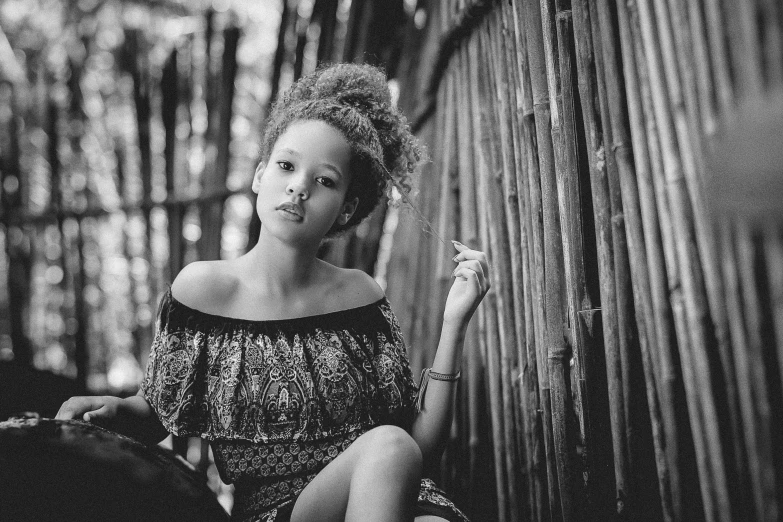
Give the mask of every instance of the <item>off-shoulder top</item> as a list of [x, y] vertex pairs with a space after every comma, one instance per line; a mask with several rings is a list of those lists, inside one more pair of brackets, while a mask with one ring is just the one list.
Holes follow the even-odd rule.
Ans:
[[169, 432], [179, 436], [198, 436], [211, 441], [217, 467], [223, 482], [236, 484], [233, 518], [243, 520], [275, 520], [277, 511], [291, 505], [302, 490], [317, 473], [365, 431], [382, 424], [396, 424], [408, 429], [413, 418], [416, 392], [400, 328], [386, 298], [355, 308], [294, 319], [258, 321], [223, 317], [195, 310], [174, 299], [170, 287], [160, 302], [155, 334], [141, 391]]

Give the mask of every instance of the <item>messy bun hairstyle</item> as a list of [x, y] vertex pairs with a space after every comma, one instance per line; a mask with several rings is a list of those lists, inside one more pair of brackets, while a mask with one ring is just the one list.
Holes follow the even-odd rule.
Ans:
[[358, 206], [350, 220], [342, 226], [336, 226], [326, 236], [334, 236], [357, 225], [372, 212], [383, 196], [388, 194], [393, 184], [405, 193], [410, 191], [412, 175], [424, 157], [424, 150], [410, 130], [406, 119], [392, 104], [385, 73], [374, 66], [343, 63], [321, 68], [297, 81], [274, 103], [261, 148], [261, 160], [267, 162], [278, 137], [295, 121], [316, 120], [325, 122], [340, 131], [350, 145], [352, 151], [350, 184], [346, 196], [346, 201], [358, 197]]

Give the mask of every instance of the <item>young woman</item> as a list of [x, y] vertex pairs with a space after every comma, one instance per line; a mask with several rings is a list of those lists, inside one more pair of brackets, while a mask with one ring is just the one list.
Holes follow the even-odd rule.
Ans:
[[338, 268], [315, 257], [323, 240], [352, 228], [369, 214], [392, 184], [405, 189], [422, 156], [417, 140], [410, 133], [404, 118], [392, 106], [384, 74], [373, 67], [340, 63], [300, 79], [274, 106], [252, 185], [262, 226], [256, 247], [236, 260], [196, 262], [184, 267], [160, 303], [155, 337], [140, 394], [130, 398], [76, 397], [64, 403], [56, 418], [103, 422], [119, 431], [150, 441], [159, 441], [168, 433], [209, 439], [223, 481], [235, 484], [234, 520], [340, 521], [467, 520], [429, 479], [420, 480], [423, 463], [437, 462], [449, 433], [465, 329], [489, 286], [487, 256], [455, 241], [455, 279], [446, 301], [441, 338], [432, 368], [424, 372], [420, 392], [413, 381], [399, 325], [382, 290], [366, 272]]

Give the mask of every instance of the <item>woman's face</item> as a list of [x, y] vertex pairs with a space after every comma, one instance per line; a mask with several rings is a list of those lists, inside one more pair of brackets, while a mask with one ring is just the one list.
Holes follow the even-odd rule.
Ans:
[[351, 152], [350, 145], [340, 132], [325, 122], [314, 120], [305, 120], [291, 123], [276, 141], [267, 163], [258, 165], [253, 182], [253, 191], [258, 194], [256, 209], [264, 229], [281, 239], [297, 242], [320, 242], [324, 236], [336, 224], [343, 224], [348, 221], [355, 210], [358, 199], [346, 202], [345, 198], [350, 182], [350, 168]]

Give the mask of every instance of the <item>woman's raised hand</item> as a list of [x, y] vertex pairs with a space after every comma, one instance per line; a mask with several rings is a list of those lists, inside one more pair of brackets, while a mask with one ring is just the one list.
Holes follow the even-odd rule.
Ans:
[[75, 419], [91, 422], [112, 421], [117, 415], [118, 409], [122, 399], [112, 396], [79, 396], [77, 397], [72, 397], [62, 404], [54, 419], [66, 420]]
[[489, 266], [487, 257], [484, 252], [473, 250], [457, 241], [452, 241], [458, 253], [453, 259], [458, 264], [452, 275], [455, 279], [447, 298], [444, 313], [444, 324], [450, 324], [460, 327], [466, 327], [473, 314], [490, 287]]

